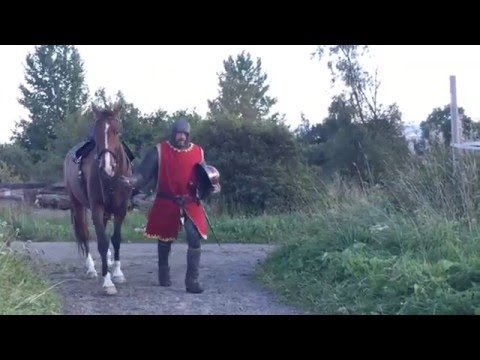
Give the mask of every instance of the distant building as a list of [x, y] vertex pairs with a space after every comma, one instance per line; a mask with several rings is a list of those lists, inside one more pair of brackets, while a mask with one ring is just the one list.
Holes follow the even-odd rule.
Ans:
[[409, 148], [412, 153], [415, 153], [415, 144], [419, 142], [421, 140], [422, 136], [422, 132], [419, 125], [408, 123], [409, 124], [405, 124], [403, 129], [403, 133], [407, 141], [408, 145]]

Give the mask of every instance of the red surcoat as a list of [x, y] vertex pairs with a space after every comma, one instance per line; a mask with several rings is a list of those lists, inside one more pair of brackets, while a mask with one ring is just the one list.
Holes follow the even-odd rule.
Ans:
[[[156, 194], [165, 193], [175, 196], [184, 195], [194, 197], [195, 193], [189, 183], [197, 184], [197, 180], [194, 166], [203, 161], [203, 151], [201, 147], [195, 144], [191, 143], [188, 149], [179, 149], [175, 148], [167, 141], [156, 145], [159, 152], [159, 162]], [[181, 228], [181, 208], [170, 199], [161, 198], [157, 196], [148, 214], [148, 218], [145, 232], [145, 236], [152, 238], [156, 238], [163, 241], [175, 241]], [[205, 216], [200, 204], [196, 202], [187, 202], [184, 208], [187, 216], [192, 220], [199, 232], [202, 238], [207, 239], [207, 225]]]

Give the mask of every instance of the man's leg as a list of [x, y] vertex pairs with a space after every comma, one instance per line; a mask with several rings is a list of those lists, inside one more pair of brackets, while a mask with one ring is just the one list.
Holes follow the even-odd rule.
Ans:
[[185, 279], [186, 291], [190, 293], [202, 293], [203, 289], [198, 281], [201, 252], [201, 237], [192, 221], [187, 217], [185, 219], [185, 227], [187, 238], [188, 245], [187, 256], [187, 270]]
[[78, 178], [81, 180], [83, 176], [82, 169], [82, 165], [83, 159], [88, 153], [87, 151], [92, 150], [90, 149], [92, 146], [93, 140], [89, 139], [87, 139], [81, 147], [75, 152], [75, 156], [74, 161], [78, 166]]
[[158, 240], [158, 273], [159, 285], [167, 287], [171, 285], [170, 274], [170, 270], [168, 261], [171, 248], [171, 242], [166, 242]]

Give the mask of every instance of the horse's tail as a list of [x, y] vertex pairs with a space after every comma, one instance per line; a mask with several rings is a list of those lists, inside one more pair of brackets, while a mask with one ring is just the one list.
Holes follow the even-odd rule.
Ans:
[[80, 252], [86, 256], [88, 249], [88, 232], [86, 214], [86, 210], [80, 204], [73, 193], [72, 185], [68, 175], [69, 173], [69, 166], [73, 166], [69, 153], [66, 157], [64, 161], [64, 181], [68, 196], [70, 200], [70, 217], [71, 223], [75, 233], [75, 237], [79, 253]]
[[[84, 256], [86, 251], [84, 242], [80, 239], [79, 238], [77, 234], [75, 234], [75, 236], [77, 247], [78, 252], [83, 254]], [[71, 224], [75, 232], [77, 231], [77, 228], [75, 222], [75, 215], [73, 209], [71, 209], [70, 214]]]
[[86, 221], [86, 210], [81, 208], [81, 210], [77, 208], [75, 212], [71, 210], [71, 219], [73, 227], [75, 230], [75, 237], [77, 245], [78, 251], [82, 253], [82, 255], [86, 256], [88, 251], [88, 231]]

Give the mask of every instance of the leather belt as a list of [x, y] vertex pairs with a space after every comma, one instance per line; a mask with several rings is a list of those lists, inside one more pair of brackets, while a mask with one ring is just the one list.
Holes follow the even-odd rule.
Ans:
[[160, 199], [167, 199], [171, 200], [180, 207], [184, 207], [186, 204], [193, 203], [197, 203], [198, 201], [197, 199], [189, 195], [175, 195], [168, 193], [162, 192], [158, 192], [160, 193], [157, 193], [156, 197]]

